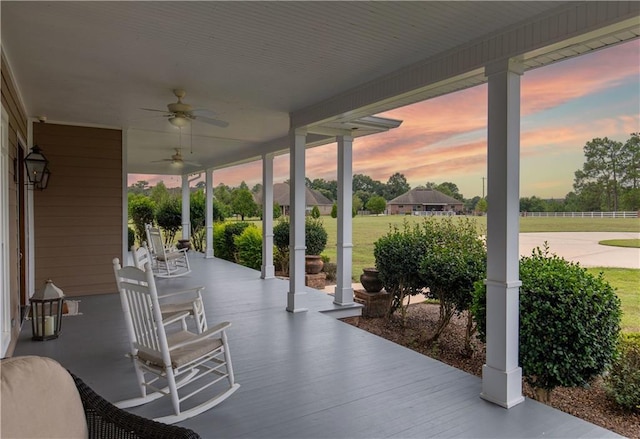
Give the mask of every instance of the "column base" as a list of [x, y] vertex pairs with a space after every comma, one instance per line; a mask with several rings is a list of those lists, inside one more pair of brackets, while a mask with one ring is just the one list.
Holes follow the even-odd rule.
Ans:
[[261, 269], [261, 278], [264, 279], [271, 279], [275, 277], [275, 269], [273, 265], [269, 265], [271, 266], [262, 266]]
[[349, 287], [339, 288], [341, 287], [336, 286], [334, 292], [334, 304], [342, 306], [350, 306], [354, 304], [354, 292], [353, 288]]
[[522, 369], [518, 367], [509, 371], [504, 371], [493, 368], [484, 364], [482, 374], [482, 389], [481, 398], [505, 408], [510, 408], [523, 402], [525, 399], [522, 393]]
[[287, 306], [286, 310], [292, 313], [307, 312], [308, 310], [307, 308], [303, 308], [296, 306], [296, 301], [300, 299], [300, 295], [301, 296], [307, 293], [294, 293], [288, 292], [287, 299]]

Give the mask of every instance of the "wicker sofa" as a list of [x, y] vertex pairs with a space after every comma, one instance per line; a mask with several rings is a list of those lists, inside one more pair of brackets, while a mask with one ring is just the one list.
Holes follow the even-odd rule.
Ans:
[[119, 409], [98, 395], [84, 383], [54, 360], [46, 357], [26, 356], [7, 358], [0, 361], [0, 375], [1, 379], [0, 398], [1, 419], [0, 438], [94, 438], [197, 439], [201, 437], [191, 430], [173, 425], [168, 425], [146, 419]]

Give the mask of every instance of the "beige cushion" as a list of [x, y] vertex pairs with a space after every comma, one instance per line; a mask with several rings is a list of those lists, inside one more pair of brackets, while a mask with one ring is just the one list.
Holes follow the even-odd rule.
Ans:
[[[188, 331], [182, 331], [167, 335], [167, 340], [170, 350], [173, 345], [187, 341], [193, 341], [194, 342], [185, 346], [172, 350], [170, 354], [172, 366], [174, 368], [178, 368], [188, 363], [217, 350], [222, 347], [222, 340], [218, 338], [206, 338], [196, 341], [195, 340], [201, 337]], [[157, 367], [163, 367], [163, 361], [160, 352], [153, 354], [139, 350], [138, 357], [144, 361]]]
[[1, 387], [0, 392], [0, 438], [88, 438], [88, 430], [81, 400], [72, 377], [60, 364], [50, 358], [31, 356], [6, 358], [0, 362]]

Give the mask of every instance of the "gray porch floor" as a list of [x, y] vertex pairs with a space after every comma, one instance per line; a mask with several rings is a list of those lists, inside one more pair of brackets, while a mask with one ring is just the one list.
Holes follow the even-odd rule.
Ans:
[[[482, 400], [480, 379], [347, 324], [319, 311], [332, 308], [331, 296], [312, 290], [300, 297], [308, 312], [292, 314], [285, 310], [288, 282], [279, 279], [261, 280], [259, 272], [218, 259], [204, 259], [201, 254], [191, 253], [192, 273], [182, 278], [158, 281], [159, 290], [164, 291], [195, 285], [207, 285], [204, 296], [209, 324], [224, 320], [233, 322], [228, 334], [237, 382], [241, 384], [240, 389], [216, 408], [180, 424], [194, 430], [205, 438], [251, 437], [256, 438], [365, 438], [388, 437], [413, 438], [438, 437], [510, 438], [523, 437], [618, 437], [613, 433], [529, 399], [509, 411]], [[43, 342], [32, 342], [29, 321], [25, 324], [14, 355], [41, 355], [55, 358], [108, 400], [115, 401], [137, 396], [133, 366], [124, 355], [127, 350], [127, 338], [118, 295], [80, 297], [80, 315], [65, 317], [60, 339]], [[171, 414], [170, 403], [164, 398], [132, 412], [149, 417]]]

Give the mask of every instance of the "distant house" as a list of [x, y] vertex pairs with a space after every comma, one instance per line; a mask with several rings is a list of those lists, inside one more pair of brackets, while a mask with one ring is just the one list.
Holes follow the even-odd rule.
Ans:
[[387, 208], [390, 214], [411, 214], [415, 212], [461, 212], [464, 206], [463, 202], [456, 199], [436, 190], [421, 188], [415, 188], [406, 193], [395, 198], [387, 202]]
[[[305, 191], [306, 203], [306, 210], [308, 214], [314, 206], [318, 206], [321, 215], [329, 215], [331, 212], [333, 201], [329, 200], [328, 198], [318, 191], [307, 187]], [[278, 203], [281, 207], [283, 214], [288, 216], [289, 212], [290, 196], [290, 186], [286, 183], [276, 183], [273, 187], [273, 195], [274, 203]], [[257, 204], [261, 206], [262, 204], [262, 193], [261, 191], [254, 195], [254, 198]]]

